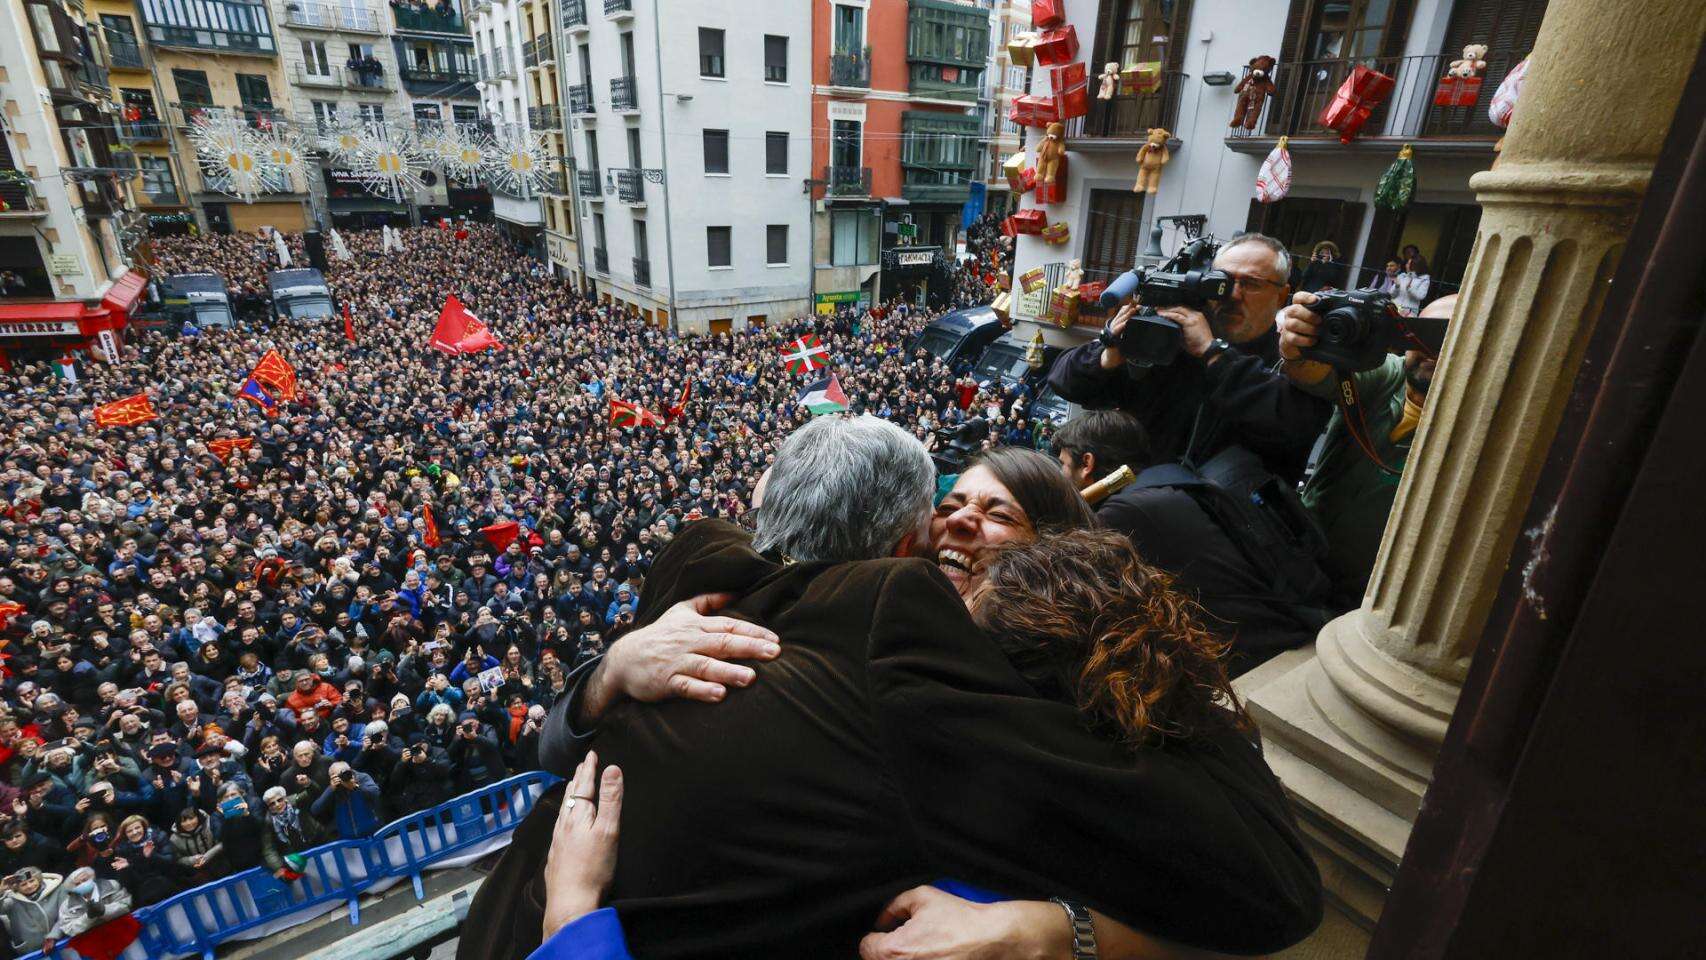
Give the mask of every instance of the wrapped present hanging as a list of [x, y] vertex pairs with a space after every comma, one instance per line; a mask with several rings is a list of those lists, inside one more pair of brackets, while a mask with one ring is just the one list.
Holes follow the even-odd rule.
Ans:
[[1478, 102], [1483, 80], [1479, 77], [1465, 77], [1447, 76], [1440, 79], [1434, 95], [1433, 102], [1436, 107], [1472, 107]]
[[1065, 21], [1065, 0], [1032, 0], [1030, 13], [1032, 25], [1040, 29], [1046, 29], [1061, 26]]
[[1087, 66], [1081, 62], [1049, 68], [1051, 89], [1061, 120], [1086, 116], [1089, 109], [1089, 100]]
[[1080, 298], [1080, 313], [1101, 313], [1100, 298], [1108, 284], [1103, 281], [1082, 282], [1079, 288]]
[[1042, 230], [1047, 224], [1046, 214], [1042, 210], [1034, 209], [1018, 210], [1010, 215], [1004, 223], [1004, 232], [1011, 236], [1040, 234]]
[[1010, 275], [1005, 272], [996, 273], [995, 286], [998, 290], [1005, 291], [1010, 291], [1012, 282]]
[[[1019, 275], [1018, 281], [1021, 289], [1028, 293], [1033, 293], [1043, 288], [1046, 284], [1046, 277], [1044, 269], [1039, 266], [1031, 269]], [[1024, 212], [1033, 212], [1040, 213], [1040, 211], [1020, 211]]]
[[1508, 128], [1518, 101], [1525, 78], [1529, 60], [1525, 59], [1512, 68], [1501, 82], [1495, 93], [1489, 106], [1489, 120], [1496, 126], [1502, 129]]
[[1035, 179], [1035, 171], [1030, 171], [1035, 188], [1034, 199], [1037, 204], [1050, 204], [1061, 203], [1065, 201], [1069, 169], [1069, 155], [1062, 155], [1056, 161], [1055, 178], [1052, 183]]
[[1009, 156], [1003, 164], [1003, 172], [1012, 190], [1022, 192], [1027, 188], [1024, 184], [1024, 175], [1027, 170], [1025, 151], [1019, 151]]
[[1413, 198], [1416, 187], [1416, 174], [1412, 158], [1413, 154], [1411, 146], [1406, 144], [1401, 150], [1397, 158], [1378, 180], [1374, 195], [1374, 206], [1396, 211], [1407, 208]]
[[1040, 236], [1044, 242], [1053, 245], [1065, 244], [1070, 238], [1070, 226], [1063, 220], [1050, 224], [1043, 229]]
[[1013, 66], [1028, 67], [1035, 63], [1035, 46], [1038, 35], [1032, 31], [1015, 34], [1008, 42], [1007, 49], [1010, 60]]
[[1255, 199], [1264, 204], [1277, 202], [1288, 194], [1292, 181], [1292, 164], [1288, 148], [1288, 137], [1281, 136], [1276, 145], [1264, 161], [1259, 171], [1255, 187]]
[[1356, 137], [1373, 112], [1393, 90], [1395, 83], [1393, 78], [1363, 65], [1357, 65], [1318, 117], [1319, 125], [1339, 132], [1341, 143], [1348, 143]]
[[1161, 85], [1162, 64], [1159, 60], [1123, 66], [1119, 78], [1119, 93], [1123, 96], [1141, 95], [1155, 92]]
[[1009, 291], [1001, 291], [995, 296], [990, 305], [994, 313], [1004, 322], [1008, 319], [1011, 311], [1012, 295]]
[[1050, 296], [1047, 309], [1048, 319], [1063, 328], [1072, 326], [1077, 320], [1081, 301], [1081, 289], [1061, 287], [1054, 290]]
[[1054, 98], [1035, 95], [1023, 95], [1014, 98], [1009, 113], [1009, 119], [1018, 126], [1039, 127], [1046, 127], [1051, 123], [1059, 121], [1058, 105]]
[[1054, 66], [1065, 65], [1076, 61], [1080, 50], [1079, 41], [1075, 27], [1069, 25], [1062, 28], [1051, 29], [1039, 34], [1035, 43], [1035, 57], [1037, 65], [1046, 66]]

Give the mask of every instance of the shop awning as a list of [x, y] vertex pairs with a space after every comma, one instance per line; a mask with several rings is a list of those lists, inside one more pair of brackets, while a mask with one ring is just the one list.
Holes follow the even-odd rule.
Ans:
[[147, 278], [140, 272], [132, 270], [112, 283], [102, 300], [101, 305], [111, 312], [129, 315], [140, 298], [147, 283]]
[[51, 337], [78, 336], [82, 333], [79, 323], [85, 312], [85, 305], [77, 301], [38, 301], [40, 302], [0, 304], [0, 337]]

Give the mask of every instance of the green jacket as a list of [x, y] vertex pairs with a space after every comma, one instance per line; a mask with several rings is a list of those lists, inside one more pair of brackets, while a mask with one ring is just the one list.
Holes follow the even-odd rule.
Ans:
[[[1314, 513], [1328, 536], [1329, 554], [1323, 566], [1333, 580], [1338, 600], [1355, 606], [1366, 589], [1399, 482], [1399, 475], [1385, 473], [1365, 455], [1346, 429], [1342, 410], [1336, 408], [1325, 430], [1325, 440], [1316, 469], [1302, 490], [1302, 501]], [[1372, 443], [1387, 466], [1402, 472], [1415, 432], [1395, 443], [1388, 436], [1403, 416], [1405, 393], [1403, 357], [1392, 355], [1379, 367], [1353, 375]], [[1301, 389], [1332, 400], [1337, 392], [1337, 378], [1330, 376], [1317, 385], [1299, 385]]]

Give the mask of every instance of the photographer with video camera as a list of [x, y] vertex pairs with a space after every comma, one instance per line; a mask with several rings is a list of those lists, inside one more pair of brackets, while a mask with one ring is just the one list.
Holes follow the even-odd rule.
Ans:
[[1229, 446], [1240, 445], [1257, 454], [1270, 471], [1291, 481], [1300, 477], [1311, 445], [1332, 412], [1330, 403], [1296, 388], [1279, 371], [1274, 316], [1289, 298], [1290, 255], [1279, 241], [1261, 234], [1243, 232], [1216, 249], [1208, 238], [1194, 240], [1160, 270], [1131, 271], [1112, 283], [1101, 299], [1105, 308], [1120, 306], [1098, 340], [1068, 350], [1056, 360], [1048, 383], [1063, 398], [1091, 408], [1119, 408], [1134, 414], [1148, 431], [1158, 460], [1202, 463]]
[[1337, 403], [1301, 495], [1328, 537], [1328, 552], [1322, 564], [1333, 581], [1335, 601], [1346, 607], [1358, 605], [1366, 588], [1434, 372], [1435, 361], [1458, 296], [1454, 294], [1429, 303], [1417, 317], [1404, 317], [1390, 297], [1375, 291], [1344, 292], [1324, 290], [1318, 294], [1298, 293], [1277, 318], [1284, 373], [1302, 390]]

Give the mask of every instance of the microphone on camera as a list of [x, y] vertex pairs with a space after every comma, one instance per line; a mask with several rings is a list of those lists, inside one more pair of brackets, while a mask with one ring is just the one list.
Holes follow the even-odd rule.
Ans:
[[1115, 309], [1135, 294], [1141, 281], [1139, 271], [1129, 270], [1110, 282], [1099, 298], [1099, 305], [1104, 309]]

